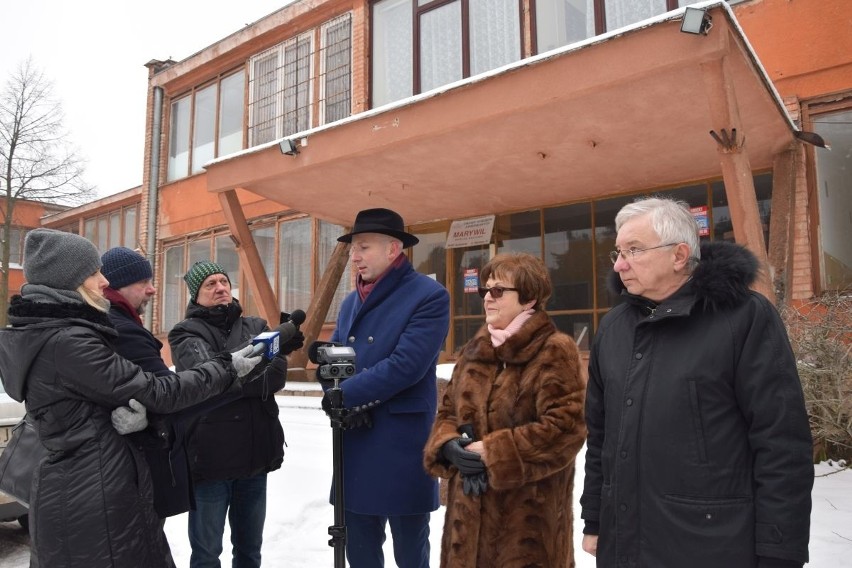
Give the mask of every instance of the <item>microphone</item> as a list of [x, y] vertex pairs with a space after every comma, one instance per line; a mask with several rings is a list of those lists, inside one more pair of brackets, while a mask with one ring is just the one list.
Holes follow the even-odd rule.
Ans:
[[299, 330], [299, 326], [305, 321], [306, 315], [303, 310], [297, 309], [292, 312], [289, 320], [281, 324], [273, 330], [262, 333], [251, 340], [254, 347], [248, 356], [253, 357], [264, 353], [266, 358], [271, 359], [280, 351], [281, 344], [285, 343], [294, 337]]

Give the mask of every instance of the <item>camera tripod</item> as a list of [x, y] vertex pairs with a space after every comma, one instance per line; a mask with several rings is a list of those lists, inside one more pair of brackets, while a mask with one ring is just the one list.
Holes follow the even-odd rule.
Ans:
[[343, 444], [342, 435], [344, 428], [343, 421], [346, 411], [343, 407], [343, 393], [339, 386], [339, 379], [334, 379], [334, 386], [327, 391], [330, 403], [329, 416], [331, 421], [333, 440], [333, 484], [334, 506], [334, 524], [327, 529], [331, 538], [328, 543], [334, 550], [334, 568], [345, 568], [345, 554], [346, 536], [344, 498], [343, 469]]

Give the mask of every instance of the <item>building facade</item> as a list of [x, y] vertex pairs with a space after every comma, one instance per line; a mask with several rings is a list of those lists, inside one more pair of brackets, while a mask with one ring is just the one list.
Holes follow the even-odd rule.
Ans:
[[[159, 294], [148, 323], [161, 338], [182, 317], [187, 299], [181, 276], [195, 260], [211, 259], [225, 265], [245, 310], [275, 321], [279, 310], [306, 309], [309, 340], [329, 332], [340, 300], [353, 286], [345, 247], [335, 242], [361, 208], [390, 207], [401, 213], [421, 242], [408, 252], [416, 268], [446, 285], [451, 294], [452, 322], [443, 358], [448, 361], [485, 320], [475, 287], [479, 268], [498, 251], [527, 251], [544, 258], [556, 287], [547, 311], [585, 349], [601, 317], [618, 301], [604, 287], [615, 236], [614, 215], [621, 206], [640, 195], [667, 194], [689, 202], [707, 240], [736, 240], [755, 251], [766, 267], [760, 290], [779, 301], [798, 301], [852, 285], [852, 176], [852, 38], [846, 0], [758, 0], [702, 2], [704, 30], [683, 34], [685, 0], [298, 0], [183, 60], [151, 61], [143, 186], [113, 201], [89, 207], [105, 217], [134, 207], [137, 246], [153, 259]], [[54, 228], [75, 219], [78, 230], [87, 231], [80, 207], [48, 220]], [[92, 237], [100, 246], [100, 220]]]

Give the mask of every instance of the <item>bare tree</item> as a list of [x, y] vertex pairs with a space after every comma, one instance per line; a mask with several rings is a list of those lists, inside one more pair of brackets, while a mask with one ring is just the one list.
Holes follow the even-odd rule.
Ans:
[[2, 181], [2, 204], [5, 216], [0, 234], [0, 261], [2, 268], [0, 279], [0, 326], [6, 326], [9, 288], [9, 275], [10, 243], [16, 202], [21, 199], [51, 203], [73, 205], [90, 200], [94, 195], [94, 190], [83, 181], [84, 164], [70, 144], [68, 134], [63, 125], [64, 117], [61, 106], [53, 96], [53, 85], [33, 63], [31, 59], [27, 59], [9, 76], [0, 97], [0, 177]]

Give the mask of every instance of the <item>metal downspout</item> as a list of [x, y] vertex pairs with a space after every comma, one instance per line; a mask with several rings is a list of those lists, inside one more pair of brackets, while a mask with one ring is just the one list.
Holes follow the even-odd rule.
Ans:
[[[154, 96], [153, 107], [151, 149], [151, 155], [148, 182], [148, 206], [146, 252], [148, 260], [156, 271], [156, 264], [155, 259], [156, 245], [157, 208], [160, 155], [161, 150], [163, 91], [161, 87], [154, 87], [153, 92]], [[152, 330], [154, 302], [150, 302], [145, 310], [144, 324], [147, 329]]]

